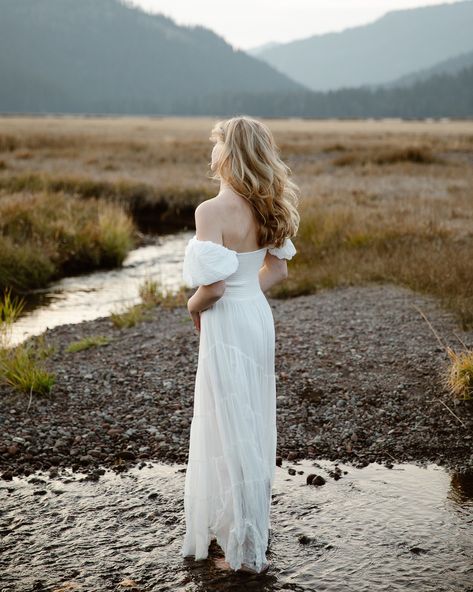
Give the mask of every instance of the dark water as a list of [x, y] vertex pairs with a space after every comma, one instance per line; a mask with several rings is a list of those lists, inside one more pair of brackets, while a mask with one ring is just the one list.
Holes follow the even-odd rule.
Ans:
[[[51, 480], [42, 474], [0, 483], [0, 567], [2, 591], [55, 590], [106, 591], [110, 590], [177, 591], [263, 590], [324, 591], [414, 591], [456, 592], [473, 590], [473, 482], [433, 464], [424, 467], [408, 464], [396, 464], [390, 469], [375, 463], [361, 469], [339, 463], [342, 477], [337, 481], [330, 476], [334, 462], [305, 460], [297, 463], [284, 461], [282, 467], [277, 467], [271, 512], [272, 526], [268, 556], [273, 565], [267, 573], [259, 576], [231, 573], [217, 569], [212, 561], [221, 550], [213, 544], [208, 559], [199, 561], [181, 557], [179, 551], [184, 531], [182, 495], [185, 475], [182, 465], [149, 464], [122, 474], [107, 471], [98, 482], [84, 480], [82, 475], [68, 472], [66, 477]], [[326, 478], [326, 484], [319, 487], [305, 485], [308, 473], [317, 473]], [[297, 471], [292, 477], [287, 471], [290, 467]]]
[[46, 289], [34, 291], [24, 315], [14, 324], [12, 335], [12, 344], [19, 343], [31, 335], [37, 335], [49, 328], [64, 324], [80, 322], [110, 315], [110, 313], [140, 301], [138, 288], [147, 277], [159, 281], [165, 289], [176, 290], [182, 282], [181, 275], [185, 245], [194, 232], [187, 231], [155, 237], [155, 243], [140, 247], [131, 251], [126, 258], [121, 267], [110, 270], [96, 271], [62, 279], [49, 285]]

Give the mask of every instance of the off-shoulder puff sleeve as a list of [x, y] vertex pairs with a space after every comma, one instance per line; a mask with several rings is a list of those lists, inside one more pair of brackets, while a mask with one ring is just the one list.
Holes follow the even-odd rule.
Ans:
[[207, 285], [226, 278], [237, 270], [239, 263], [236, 252], [220, 244], [207, 240], [201, 240], [193, 236], [186, 245], [183, 263], [182, 277], [186, 285], [193, 288], [202, 285]]
[[293, 243], [290, 238], [286, 237], [285, 241], [281, 247], [273, 247], [268, 249], [269, 253], [276, 256], [281, 259], [290, 259], [297, 253], [296, 249]]

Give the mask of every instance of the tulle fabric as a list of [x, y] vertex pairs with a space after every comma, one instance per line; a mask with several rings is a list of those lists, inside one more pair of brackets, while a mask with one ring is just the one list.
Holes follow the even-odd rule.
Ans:
[[296, 253], [296, 248], [290, 238], [286, 238], [282, 246], [280, 247], [273, 247], [268, 249], [270, 253], [276, 256], [281, 259], [291, 259]]
[[[214, 537], [222, 549], [231, 568], [237, 570], [243, 563], [260, 571], [265, 562], [270, 528], [270, 507], [276, 460], [276, 381], [274, 369], [275, 333], [271, 308], [259, 284], [258, 272], [264, 260], [266, 249], [241, 254], [210, 241], [200, 241], [193, 237], [186, 247], [182, 275], [187, 283], [202, 285], [223, 279], [227, 280], [224, 294], [213, 306], [202, 312], [198, 362], [195, 382], [193, 418], [191, 424], [188, 461], [185, 480], [184, 503], [186, 530], [181, 549], [182, 557], [193, 555], [196, 560], [207, 558], [209, 544]], [[286, 242], [275, 255], [293, 257], [293, 245]]]
[[[226, 278], [236, 271], [239, 264], [238, 255], [256, 254], [261, 252], [265, 253], [266, 249], [262, 249], [246, 253], [239, 253], [220, 244], [207, 240], [200, 240], [194, 235], [188, 242], [185, 249], [182, 274], [184, 282], [188, 287], [197, 287], [200, 285], [207, 285]], [[266, 248], [269, 252], [281, 259], [291, 259], [296, 252], [294, 245], [290, 239], [286, 238], [281, 248], [273, 247]]]
[[190, 287], [196, 287], [200, 285], [207, 285], [228, 277], [231, 274], [238, 268], [238, 258], [236, 252], [227, 248], [222, 245], [206, 240], [198, 240], [195, 235], [188, 242], [186, 246], [183, 265], [183, 279], [186, 285]]

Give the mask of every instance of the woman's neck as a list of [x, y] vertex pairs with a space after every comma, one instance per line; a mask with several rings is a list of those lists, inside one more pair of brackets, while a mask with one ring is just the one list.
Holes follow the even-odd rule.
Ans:
[[219, 191], [220, 193], [224, 191], [225, 190], [232, 190], [233, 192], [233, 189], [229, 183], [226, 180], [222, 179], [220, 181], [220, 189]]

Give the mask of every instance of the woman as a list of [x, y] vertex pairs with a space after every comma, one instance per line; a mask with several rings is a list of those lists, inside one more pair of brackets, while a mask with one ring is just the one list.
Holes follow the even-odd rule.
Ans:
[[274, 322], [271, 309], [264, 292], [287, 277], [287, 259], [291, 259], [296, 250], [290, 238], [296, 234], [299, 223], [299, 188], [289, 178], [291, 171], [279, 158], [279, 150], [269, 129], [261, 122], [244, 115], [216, 123], [209, 138], [215, 142], [211, 163], [212, 178], [221, 181], [218, 196], [200, 203], [195, 212], [196, 232], [186, 246], [183, 267], [183, 279], [188, 286], [198, 288], [188, 302], [188, 310], [199, 333], [199, 350], [184, 497], [186, 531], [181, 551], [182, 556], [194, 555], [195, 560], [207, 558], [210, 541], [215, 538], [225, 554], [225, 560], [216, 563], [221, 567], [237, 571], [264, 572], [269, 566], [266, 556], [269, 535], [271, 492], [274, 479], [276, 456], [276, 384], [274, 368], [275, 340]]

